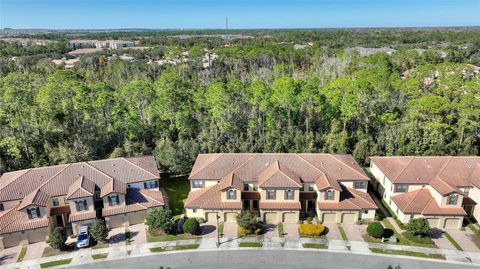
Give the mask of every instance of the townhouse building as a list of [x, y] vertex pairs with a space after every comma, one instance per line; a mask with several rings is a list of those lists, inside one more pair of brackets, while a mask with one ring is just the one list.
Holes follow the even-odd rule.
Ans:
[[326, 154], [281, 154], [257, 153], [233, 154], [200, 154], [197, 158], [189, 177], [191, 185], [191, 190], [185, 203], [186, 216], [191, 217], [203, 218], [210, 222], [215, 221], [218, 215], [220, 221], [236, 221], [236, 216], [243, 210], [251, 211], [267, 223], [296, 222], [301, 218], [308, 216], [318, 215], [319, 220], [325, 223], [353, 223], [360, 219], [374, 219], [377, 206], [367, 192], [369, 178], [350, 155]]
[[96, 218], [104, 218], [108, 228], [126, 226], [143, 222], [148, 208], [163, 207], [164, 203], [164, 198], [158, 187], [160, 176], [155, 160], [151, 155], [141, 157], [121, 158], [64, 164], [55, 166], [27, 169], [5, 173], [0, 178], [0, 249], [30, 243], [44, 241], [54, 227], [64, 227], [68, 234], [76, 234], [82, 225], [91, 225]]
[[450, 229], [457, 229], [461, 227], [465, 216], [480, 219], [480, 210], [476, 205], [480, 200], [480, 156], [427, 156], [423, 157], [407, 156], [403, 157], [394, 156], [392, 157], [371, 157], [371, 172], [375, 178], [375, 184], [379, 193], [397, 215], [401, 222], [406, 223], [413, 218], [423, 217], [427, 219], [431, 227]]

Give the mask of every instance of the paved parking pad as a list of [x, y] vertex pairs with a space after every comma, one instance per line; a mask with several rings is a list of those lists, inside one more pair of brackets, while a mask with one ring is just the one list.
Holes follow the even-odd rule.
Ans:
[[349, 224], [342, 224], [342, 226], [349, 241], [364, 241], [362, 235], [364, 228], [365, 225]]
[[298, 238], [299, 236], [298, 228], [298, 224], [294, 223], [283, 223], [284, 233], [284, 237], [287, 238]]
[[325, 225], [327, 230], [326, 233], [327, 238], [330, 240], [342, 240], [342, 238], [340, 232], [336, 223], [330, 223], [332, 224], [327, 224]]
[[447, 230], [447, 231], [456, 242], [461, 246], [464, 251], [475, 252], [480, 252], [480, 248], [479, 250], [474, 243], [470, 239], [472, 234], [471, 233], [467, 228], [465, 231], [457, 230]]
[[37, 243], [29, 244], [27, 248], [27, 250], [23, 260], [29, 260], [36, 259], [42, 257], [44, 249], [47, 247], [47, 243], [45, 242], [39, 242]]
[[238, 236], [238, 224], [235, 222], [225, 222], [224, 225], [224, 238], [237, 238]]
[[18, 255], [21, 250], [21, 246], [15, 246], [17, 247], [12, 247], [5, 249], [4, 250], [0, 252], [0, 265], [3, 265], [12, 263], [16, 262]]
[[130, 226], [129, 229], [131, 233], [132, 243], [133, 244], [142, 244], [147, 243], [146, 226], [146, 225], [142, 223], [143, 224], [138, 224]]

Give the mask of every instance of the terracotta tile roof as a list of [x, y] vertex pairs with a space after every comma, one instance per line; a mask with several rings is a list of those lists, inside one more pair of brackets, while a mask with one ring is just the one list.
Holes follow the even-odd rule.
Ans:
[[350, 188], [343, 187], [340, 194], [340, 198], [339, 202], [318, 202], [318, 206], [320, 210], [352, 210], [373, 209], [377, 209], [378, 207], [368, 193], [363, 192]]
[[301, 205], [299, 201], [285, 202], [267, 202], [260, 200], [259, 204], [259, 208], [261, 209], [270, 210], [299, 210], [301, 209]]
[[394, 183], [417, 184], [430, 184], [440, 193], [445, 195], [453, 191], [459, 192], [458, 187], [475, 186], [480, 188], [480, 156], [419, 156], [415, 157], [411, 156], [393, 156], [391, 157], [370, 157], [371, 160], [386, 176], [390, 180]]
[[233, 188], [241, 191], [243, 188], [243, 183], [239, 177], [234, 174], [236, 173], [232, 172], [223, 177], [222, 178], [220, 181], [219, 186], [220, 184], [220, 190], [224, 190], [229, 188]]
[[151, 156], [140, 156], [136, 157], [132, 157], [126, 158], [124, 159], [126, 160], [141, 168], [151, 174], [157, 178], [160, 178], [160, 174], [158, 169], [156, 163], [155, 159]]
[[68, 199], [74, 199], [86, 197], [90, 197], [94, 195], [95, 187], [95, 183], [84, 176], [79, 176], [77, 180], [69, 187], [66, 197]]
[[58, 215], [63, 214], [69, 214], [71, 213], [69, 204], [68, 206], [67, 204], [66, 206], [54, 207], [53, 206], [50, 210], [50, 216]]
[[18, 208], [18, 210], [24, 209], [25, 208], [31, 205], [41, 206], [42, 207], [46, 207], [48, 203], [50, 196], [44, 192], [38, 189], [37, 190], [32, 192], [25, 197], [20, 204]]
[[350, 155], [326, 154], [303, 154], [247, 153], [248, 154], [235, 153], [225, 154], [201, 154], [198, 156], [194, 166], [190, 174], [189, 179], [215, 179], [219, 180], [229, 173], [234, 172], [234, 174], [244, 181], [253, 182], [259, 181], [259, 175], [263, 172], [272, 164], [277, 162], [283, 171], [288, 171], [296, 177], [300, 178], [301, 182], [314, 182], [324, 174], [333, 181], [342, 180], [369, 180], [368, 176], [363, 172], [361, 168], [353, 159]]
[[251, 191], [253, 192], [242, 192], [241, 195], [241, 199], [244, 200], [260, 200], [261, 196], [259, 192], [255, 192]]
[[147, 156], [143, 159], [139, 159], [139, 157], [128, 160], [124, 158], [110, 159], [94, 161], [90, 161], [89, 164], [106, 174], [122, 182], [127, 183], [132, 183], [150, 180], [159, 178], [158, 169], [156, 173], [148, 171], [148, 170], [152, 170], [152, 162], [155, 163], [153, 156]]
[[427, 188], [422, 188], [417, 190], [397, 195], [391, 197], [392, 200], [403, 213], [409, 214], [416, 213], [414, 214], [433, 215], [455, 215], [462, 216], [467, 214], [462, 207], [440, 207], [430, 192]]
[[330, 188], [340, 191], [341, 191], [341, 187], [339, 183], [337, 181], [327, 177], [323, 172], [314, 182], [318, 189], [319, 190], [324, 190]]
[[139, 211], [146, 210], [149, 208], [159, 207], [164, 205], [163, 194], [159, 191], [143, 189], [139, 190], [135, 189], [127, 189], [126, 200], [126, 205], [120, 205], [104, 208], [102, 210], [102, 216], [109, 216], [126, 213]]
[[278, 160], [271, 164], [263, 171], [258, 175], [258, 182], [260, 187], [265, 188], [301, 188], [302, 184], [300, 178], [285, 166], [282, 163], [281, 167]]
[[126, 194], [127, 193], [127, 189], [126, 184], [120, 181], [115, 179], [111, 179], [111, 180], [101, 188], [100, 196], [103, 197], [112, 193]]
[[96, 215], [96, 211], [80, 211], [82, 212], [77, 212], [69, 215], [69, 222], [74, 222], [86, 220], [95, 219], [97, 214]]
[[10, 209], [0, 216], [0, 234], [12, 233], [14, 232], [23, 231], [40, 228], [47, 227], [49, 226], [49, 218], [45, 217], [37, 219], [24, 221], [19, 210], [18, 206]]
[[221, 201], [221, 193], [219, 184], [211, 186], [198, 190], [190, 192], [185, 203], [184, 208], [192, 208], [215, 209], [241, 209], [242, 205], [240, 201], [235, 201], [231, 202]]

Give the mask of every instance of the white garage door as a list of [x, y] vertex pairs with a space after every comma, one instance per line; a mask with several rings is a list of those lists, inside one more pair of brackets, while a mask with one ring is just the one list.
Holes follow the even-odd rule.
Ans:
[[3, 243], [5, 248], [7, 248], [17, 246], [20, 244], [21, 240], [21, 236], [18, 234], [14, 235], [4, 235], [3, 238]]
[[445, 222], [444, 228], [447, 229], [458, 229], [460, 225], [460, 219], [455, 219], [449, 218], [451, 219], [446, 219]]
[[439, 224], [439, 219], [437, 218], [427, 218], [427, 220], [429, 224], [430, 227], [433, 228], [437, 228], [439, 227], [438, 222]]
[[323, 216], [323, 223], [335, 223], [337, 222], [336, 217], [336, 213], [324, 213]]
[[277, 213], [275, 212], [269, 212], [264, 214], [264, 221], [268, 223], [276, 223], [278, 222]]
[[298, 220], [296, 213], [292, 212], [286, 212], [288, 213], [283, 213], [283, 222], [292, 223], [296, 223]]
[[356, 222], [357, 220], [357, 214], [353, 213], [346, 213], [342, 214], [342, 223], [352, 224]]
[[206, 217], [207, 217], [206, 221], [209, 222], [216, 222], [217, 212], [211, 212], [207, 213]]
[[228, 222], [236, 222], [236, 219], [237, 213], [233, 212], [229, 212], [225, 213], [225, 221]]
[[47, 236], [47, 231], [45, 230], [35, 230], [37, 231], [32, 231], [28, 232], [27, 236], [28, 238], [28, 242], [31, 243], [41, 242], [46, 240]]

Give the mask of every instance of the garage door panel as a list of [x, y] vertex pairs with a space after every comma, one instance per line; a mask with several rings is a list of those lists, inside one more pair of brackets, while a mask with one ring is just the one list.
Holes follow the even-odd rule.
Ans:
[[278, 221], [277, 213], [275, 212], [268, 212], [264, 214], [264, 221], [268, 223], [277, 223]]
[[47, 232], [45, 231], [30, 231], [32, 232], [28, 232], [27, 236], [28, 240], [29, 243], [33, 243], [45, 241], [47, 236]]
[[343, 215], [342, 213], [342, 218], [341, 222], [343, 223], [352, 224], [356, 222], [357, 220], [357, 215], [354, 213], [344, 213]]
[[143, 223], [144, 223], [145, 218], [145, 214], [139, 213], [129, 216], [129, 221], [130, 225], [138, 224]]
[[5, 235], [3, 240], [4, 246], [5, 248], [14, 247], [20, 245], [21, 241], [21, 236], [19, 235]]
[[236, 222], [236, 219], [237, 213], [233, 212], [229, 212], [225, 213], [225, 221], [228, 222]]
[[116, 228], [120, 227], [124, 225], [122, 217], [111, 217], [110, 219], [109, 217], [108, 224], [110, 229], [115, 228]]
[[336, 213], [324, 213], [323, 216], [323, 223], [335, 223], [337, 222], [336, 217]]
[[449, 218], [451, 219], [446, 219], [445, 222], [444, 228], [447, 229], [458, 229], [460, 223], [460, 219], [455, 219]]
[[294, 212], [288, 212], [283, 214], [283, 222], [292, 223], [296, 223], [298, 221], [297, 214]]
[[430, 227], [433, 228], [437, 228], [439, 227], [438, 222], [439, 224], [439, 219], [437, 218], [427, 218], [427, 220], [429, 224]]
[[218, 212], [211, 212], [207, 213], [206, 217], [207, 217], [206, 221], [209, 222], [214, 222], [216, 221], [217, 213]]

